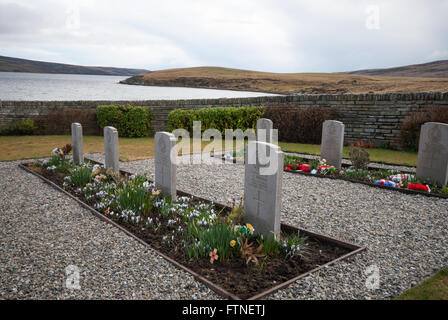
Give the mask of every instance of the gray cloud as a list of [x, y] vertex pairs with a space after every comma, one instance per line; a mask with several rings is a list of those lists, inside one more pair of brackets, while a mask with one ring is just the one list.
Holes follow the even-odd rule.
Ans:
[[[34, 59], [91, 65], [108, 65], [156, 69], [205, 65], [211, 65], [281, 72], [328, 72], [401, 65], [448, 58], [448, 28], [445, 16], [448, 11], [448, 0], [419, 1], [415, 0], [376, 1], [354, 0], [274, 1], [264, 0], [254, 1], [234, 0], [220, 1], [200, 0], [192, 1], [170, 0], [165, 1], [71, 0], [37, 0], [23, 5], [23, 1], [0, 0], [0, 54]], [[365, 24], [370, 15], [365, 9], [373, 5], [379, 9], [379, 29], [368, 29]]]

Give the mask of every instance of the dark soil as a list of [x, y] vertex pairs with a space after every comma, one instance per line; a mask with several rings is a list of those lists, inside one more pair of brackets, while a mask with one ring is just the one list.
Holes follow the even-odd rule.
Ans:
[[[172, 232], [163, 222], [162, 228], [156, 232], [138, 225], [129, 224], [116, 219], [111, 219], [147, 243], [157, 250], [188, 268], [193, 270], [198, 274], [206, 278], [214, 284], [243, 299], [247, 299], [282, 283], [314, 269], [353, 251], [331, 242], [320, 240], [312, 236], [308, 236], [308, 252], [303, 258], [288, 259], [283, 256], [271, 256], [260, 260], [260, 266], [251, 263], [248, 267], [240, 256], [235, 256], [226, 261], [216, 261], [212, 265], [208, 259], [189, 260], [181, 248], [170, 245], [162, 241], [163, 236]], [[58, 172], [53, 172], [28, 164], [28, 168], [50, 180], [62, 188], [64, 175]], [[94, 205], [72, 190], [65, 190], [89, 205]], [[285, 235], [292, 232], [286, 227], [281, 229]], [[181, 239], [174, 239], [174, 244], [182, 243]]]

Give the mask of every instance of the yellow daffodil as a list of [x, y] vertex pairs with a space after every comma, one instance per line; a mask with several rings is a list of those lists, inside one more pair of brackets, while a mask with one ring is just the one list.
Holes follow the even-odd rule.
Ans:
[[230, 242], [230, 246], [233, 248], [234, 246], [235, 248], [236, 242], [235, 240], [231, 240]]
[[250, 232], [252, 235], [254, 231], [254, 228], [251, 224], [247, 223], [249, 224], [246, 224], [246, 226]]

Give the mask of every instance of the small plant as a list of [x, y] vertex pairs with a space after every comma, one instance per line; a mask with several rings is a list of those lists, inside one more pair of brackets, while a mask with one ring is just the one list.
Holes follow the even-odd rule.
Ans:
[[368, 165], [370, 161], [370, 155], [365, 149], [357, 147], [351, 147], [350, 151], [349, 152], [350, 159], [353, 165], [356, 169], [362, 169], [367, 168]]
[[77, 188], [81, 188], [85, 186], [89, 183], [92, 182], [93, 179], [91, 175], [91, 170], [92, 169], [87, 166], [78, 166], [73, 169], [70, 178], [71, 183], [72, 182], [73, 186]]
[[282, 247], [281, 245], [282, 250], [288, 259], [289, 258], [298, 257], [302, 257], [306, 254], [307, 250], [307, 237], [305, 236], [300, 235], [300, 231], [296, 235], [290, 236], [286, 238], [286, 239], [282, 241]]
[[19, 121], [15, 121], [8, 124], [0, 128], [0, 135], [10, 136], [13, 135], [32, 135], [36, 133], [37, 128], [35, 125], [33, 120], [23, 120]]
[[244, 209], [243, 202], [243, 198], [241, 198], [239, 203], [238, 206], [235, 199], [228, 200], [232, 206], [232, 212], [228, 214], [227, 218], [227, 222], [228, 224], [237, 225], [241, 223], [242, 223], [243, 217], [245, 212]]
[[246, 265], [248, 265], [251, 261], [257, 265], [258, 267], [259, 263], [258, 259], [261, 258], [265, 257], [267, 255], [262, 253], [263, 245], [264, 244], [260, 244], [255, 250], [253, 247], [253, 242], [249, 243], [247, 238], [246, 237], [244, 243], [242, 238], [239, 238], [240, 246], [240, 250], [242, 257], [244, 260]]

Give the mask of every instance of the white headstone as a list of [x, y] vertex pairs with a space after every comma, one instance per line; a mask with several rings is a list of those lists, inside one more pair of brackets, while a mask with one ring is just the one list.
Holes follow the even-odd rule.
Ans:
[[325, 159], [328, 165], [331, 165], [338, 169], [341, 169], [342, 161], [344, 138], [344, 125], [341, 121], [328, 120], [323, 123], [322, 139], [321, 150], [321, 159]]
[[111, 168], [118, 173], [119, 169], [119, 156], [118, 131], [114, 127], [108, 126], [104, 128], [104, 138], [105, 160], [105, 165], [106, 169]]
[[439, 185], [446, 185], [448, 181], [448, 124], [432, 122], [429, 122], [424, 124], [421, 128], [418, 157], [417, 170], [417, 177], [422, 180]]
[[[244, 205], [245, 214], [244, 217], [245, 222], [253, 225], [256, 233], [262, 234], [266, 237], [276, 236], [278, 240], [280, 236], [280, 222], [282, 185], [283, 163], [283, 153], [278, 146], [258, 141], [248, 143], [246, 151], [245, 164]], [[269, 150], [269, 156], [265, 157]]]
[[155, 185], [163, 194], [171, 196], [173, 200], [176, 199], [176, 159], [177, 155], [176, 140], [175, 136], [171, 133], [165, 132], [157, 132], [155, 136]]
[[83, 138], [82, 127], [80, 123], [72, 123], [71, 127], [72, 141], [72, 148], [73, 160], [75, 164], [79, 164], [83, 162]]
[[260, 141], [269, 143], [273, 143], [273, 124], [272, 120], [264, 118], [261, 118], [257, 120], [257, 141]]

